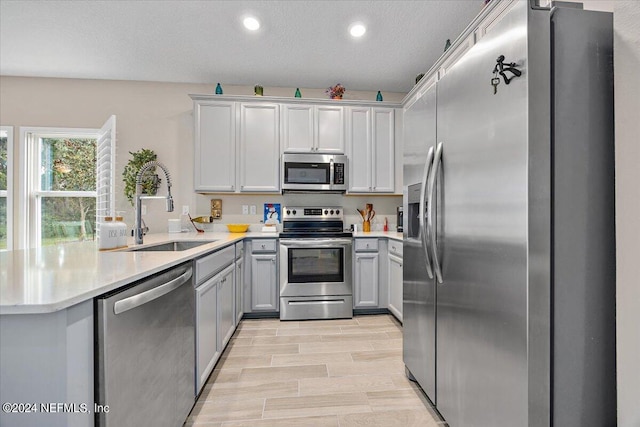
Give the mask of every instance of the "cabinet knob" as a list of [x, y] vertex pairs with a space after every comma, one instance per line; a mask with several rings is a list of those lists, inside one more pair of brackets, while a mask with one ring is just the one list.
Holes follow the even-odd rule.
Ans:
[[263, 249], [265, 249], [266, 245], [264, 244], [262, 244], [261, 247]]
[[366, 248], [370, 248], [368, 247], [370, 246], [367, 242], [366, 247]]
[[272, 258], [271, 261], [273, 263], [275, 263], [275, 259]]
[[399, 266], [402, 267], [402, 263], [400, 263]]

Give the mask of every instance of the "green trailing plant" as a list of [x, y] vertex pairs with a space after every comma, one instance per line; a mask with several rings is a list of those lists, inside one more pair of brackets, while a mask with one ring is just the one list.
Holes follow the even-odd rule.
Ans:
[[[152, 149], [142, 149], [135, 152], [129, 152], [132, 156], [123, 171], [124, 191], [126, 197], [133, 206], [136, 192], [136, 180], [138, 173], [143, 165], [148, 162], [157, 160], [157, 155]], [[150, 195], [155, 195], [160, 184], [161, 180], [155, 173], [155, 167], [148, 170], [144, 175], [142, 181], [142, 193]]]

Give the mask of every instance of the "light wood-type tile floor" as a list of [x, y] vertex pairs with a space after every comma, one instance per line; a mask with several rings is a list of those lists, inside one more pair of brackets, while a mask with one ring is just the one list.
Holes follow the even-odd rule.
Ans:
[[229, 427], [361, 427], [367, 426], [402, 427], [441, 427], [446, 425], [434, 412], [420, 390], [405, 377], [402, 355], [402, 327], [391, 315], [375, 315], [343, 320], [281, 322], [277, 319], [243, 320], [210, 377], [184, 426]]

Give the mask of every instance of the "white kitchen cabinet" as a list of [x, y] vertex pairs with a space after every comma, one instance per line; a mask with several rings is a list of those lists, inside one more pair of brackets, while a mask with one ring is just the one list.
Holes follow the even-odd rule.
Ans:
[[229, 339], [235, 330], [234, 280], [234, 260], [235, 250], [234, 246], [229, 246], [194, 260], [195, 272], [194, 277], [196, 286], [195, 291], [195, 299], [196, 313], [195, 317], [196, 357], [196, 387], [195, 394], [199, 393], [213, 369]]
[[235, 312], [234, 289], [234, 282], [235, 264], [230, 265], [218, 275], [217, 305], [218, 322], [217, 323], [217, 344], [218, 352], [221, 353], [232, 336], [235, 329]]
[[217, 336], [218, 330], [217, 325], [218, 317], [217, 313], [218, 307], [217, 301], [218, 281], [218, 277], [215, 276], [196, 288], [196, 394], [198, 394], [202, 388], [213, 369], [220, 355], [217, 343]]
[[403, 319], [403, 273], [402, 258], [396, 255], [392, 255], [391, 248], [388, 259], [389, 265], [389, 302], [388, 306], [389, 310], [401, 323]]
[[348, 111], [347, 130], [347, 138], [349, 161], [349, 193], [393, 193], [395, 189], [395, 112], [394, 108], [360, 107], [350, 107]]
[[312, 105], [297, 104], [282, 104], [283, 116], [282, 143], [283, 152], [290, 153], [306, 153], [313, 152], [339, 154], [344, 153], [344, 108], [340, 106]]
[[354, 277], [354, 308], [379, 308], [379, 264], [378, 239], [356, 239], [354, 246], [355, 250]]
[[212, 192], [236, 192], [236, 102], [194, 101], [195, 134], [194, 159], [194, 183], [195, 191]]
[[252, 241], [251, 266], [251, 311], [278, 311], [279, 291], [277, 277], [277, 252], [276, 254], [277, 243], [275, 239], [261, 239]]
[[379, 303], [378, 296], [378, 286], [379, 279], [378, 274], [379, 254], [377, 253], [356, 253], [355, 258], [356, 262], [355, 271], [355, 283], [354, 308], [378, 307]]
[[[279, 105], [275, 104], [253, 103], [241, 103], [240, 108], [240, 145], [239, 149], [240, 171], [239, 179], [241, 192], [279, 192], [280, 188], [279, 172], [280, 150], [279, 139], [280, 135], [279, 126]], [[225, 163], [225, 158], [219, 155], [214, 157], [221, 160], [215, 163]]]

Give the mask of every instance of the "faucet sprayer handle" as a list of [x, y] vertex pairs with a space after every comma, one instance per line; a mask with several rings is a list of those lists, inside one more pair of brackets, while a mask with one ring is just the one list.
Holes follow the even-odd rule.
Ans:
[[174, 203], [172, 197], [167, 197], [166, 202], [166, 211], [169, 212], [173, 212], [174, 210]]

